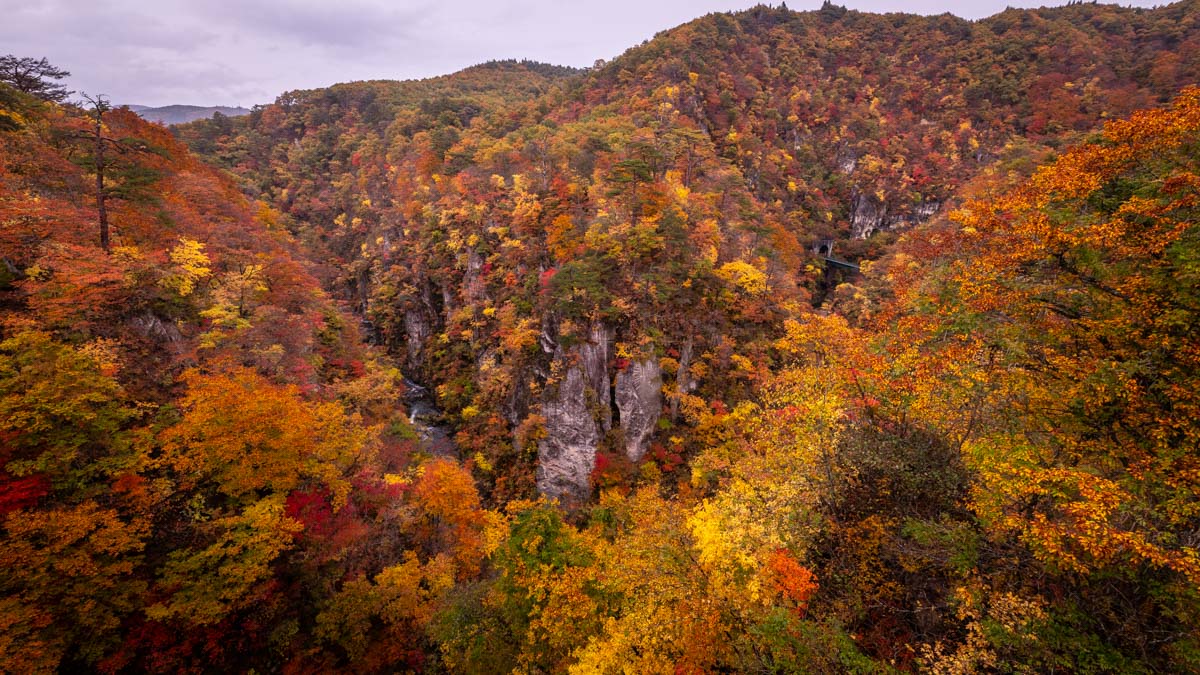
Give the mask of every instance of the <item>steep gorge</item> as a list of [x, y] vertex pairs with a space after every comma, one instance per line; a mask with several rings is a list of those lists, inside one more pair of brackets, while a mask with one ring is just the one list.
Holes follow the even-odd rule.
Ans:
[[1040, 10], [1010, 10], [977, 23], [945, 16], [868, 15], [828, 5], [807, 14], [761, 7], [735, 14], [714, 14], [665, 32], [607, 64], [580, 73], [529, 63], [495, 63], [429, 81], [356, 83], [287, 95], [241, 119], [191, 124], [179, 134], [291, 216], [293, 230], [345, 270], [335, 291], [351, 297], [379, 339], [407, 360], [409, 373], [436, 394], [479, 478], [499, 502], [533, 492], [587, 499], [597, 452], [639, 463], [656, 441], [654, 456], [694, 454], [697, 407], [737, 405], [757, 372], [770, 366], [783, 322], [818, 301], [837, 312], [854, 292], [807, 252], [819, 241], [836, 241], [839, 254], [853, 261], [879, 257], [900, 232], [954, 208], [961, 189], [977, 177], [1018, 173], [1105, 118], [1158, 103], [1200, 76], [1195, 4], [1190, 0], [1154, 10], [1082, 5]]

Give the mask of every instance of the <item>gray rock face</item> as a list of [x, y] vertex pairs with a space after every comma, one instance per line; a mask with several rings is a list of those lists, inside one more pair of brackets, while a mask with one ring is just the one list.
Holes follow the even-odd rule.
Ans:
[[422, 312], [411, 310], [406, 312], [404, 316], [405, 338], [405, 343], [410, 370], [418, 371], [423, 364], [423, 351], [432, 332], [430, 323]]
[[641, 460], [645, 453], [661, 412], [662, 404], [662, 386], [661, 371], [657, 359], [652, 359], [631, 363], [626, 369], [617, 373], [615, 385], [616, 402], [620, 415], [621, 428], [624, 434], [626, 454], [635, 463]]
[[930, 218], [940, 210], [941, 204], [939, 200], [924, 201], [916, 207], [913, 213], [913, 223], [921, 223]]
[[549, 497], [577, 502], [585, 500], [591, 492], [590, 475], [595, 465], [596, 451], [603, 431], [611, 427], [611, 415], [608, 404], [610, 394], [607, 364], [612, 330], [598, 324], [591, 327], [589, 341], [565, 350], [559, 345], [555, 351], [555, 370], [562, 374], [556, 387], [548, 388], [543, 396], [541, 412], [545, 420], [546, 437], [538, 443], [538, 465], [536, 481], [539, 492]]
[[444, 426], [442, 413], [436, 406], [433, 395], [425, 388], [405, 378], [404, 400], [409, 412], [409, 421], [416, 430], [425, 447], [435, 456], [452, 458], [456, 456], [456, 447], [450, 429]]
[[865, 195], [856, 193], [853, 198], [851, 221], [852, 234], [855, 238], [864, 239], [885, 226], [887, 217], [887, 206], [872, 195]]
[[851, 220], [852, 236], [863, 240], [878, 231], [889, 229], [899, 226], [919, 224], [927, 220], [940, 210], [941, 204], [938, 200], [923, 201], [914, 207], [911, 213], [889, 216], [887, 204], [879, 201], [874, 195], [866, 195], [855, 193], [853, 198]]
[[130, 320], [131, 325], [145, 337], [165, 344], [175, 344], [183, 341], [183, 336], [175, 324], [165, 321], [151, 312], [146, 312]]
[[587, 404], [598, 420], [602, 429], [606, 432], [611, 429], [612, 415], [610, 403], [611, 397], [608, 364], [613, 333], [611, 329], [595, 323], [591, 328], [588, 342], [578, 345], [575, 349], [577, 362], [582, 369], [586, 379], [587, 393]]
[[858, 157], [854, 150], [843, 147], [838, 150], [835, 156], [835, 161], [838, 171], [846, 175], [853, 174], [857, 166]]
[[484, 262], [481, 256], [475, 250], [470, 250], [467, 257], [467, 265], [463, 281], [465, 297], [472, 302], [477, 302], [486, 297], [486, 286], [484, 282], [482, 273]]
[[[689, 337], [680, 350], [679, 364], [676, 376], [676, 390], [681, 394], [690, 393], [696, 389], [697, 383], [691, 378], [690, 369], [694, 346], [694, 337]], [[673, 422], [678, 419], [680, 397], [676, 396], [671, 396], [668, 403], [669, 407], [670, 418]]]
[[587, 387], [583, 371], [579, 366], [572, 366], [566, 372], [554, 396], [543, 402], [542, 414], [545, 419], [546, 438], [539, 442], [536, 481], [539, 492], [551, 498], [564, 498], [577, 501], [586, 499], [590, 491], [590, 474], [595, 464], [596, 449], [600, 438], [599, 430], [586, 404]]

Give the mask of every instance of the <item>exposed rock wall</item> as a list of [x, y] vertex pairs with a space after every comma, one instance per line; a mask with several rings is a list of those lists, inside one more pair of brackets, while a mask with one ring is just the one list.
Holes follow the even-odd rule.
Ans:
[[542, 402], [542, 414], [545, 419], [546, 437], [538, 443], [538, 465], [536, 479], [538, 491], [549, 497], [578, 501], [586, 499], [590, 491], [590, 475], [595, 463], [596, 450], [600, 439], [599, 429], [586, 404], [587, 387], [583, 370], [577, 366], [572, 366], [566, 372], [553, 395]]
[[423, 312], [419, 310], [408, 310], [404, 316], [405, 342], [408, 361], [408, 369], [412, 372], [424, 372], [424, 351], [432, 330], [431, 324]]
[[162, 344], [174, 345], [183, 342], [183, 337], [177, 326], [172, 322], [164, 320], [151, 312], [145, 312], [129, 321], [132, 327], [146, 338]]
[[887, 205], [872, 195], [857, 193], [853, 195], [851, 218], [851, 224], [852, 236], [859, 239], [865, 239], [875, 232], [884, 228], [887, 222]]
[[588, 341], [575, 347], [577, 361], [582, 368], [586, 378], [589, 409], [594, 410], [594, 414], [604, 432], [610, 430], [612, 421], [610, 379], [608, 364], [611, 353], [611, 344], [614, 336], [612, 330], [600, 324], [594, 324], [591, 329]]
[[941, 202], [937, 200], [924, 200], [913, 208], [912, 213], [889, 216], [888, 204], [880, 201], [873, 195], [867, 195], [856, 192], [853, 197], [851, 215], [851, 228], [852, 236], [859, 239], [864, 239], [878, 231], [890, 229], [900, 225], [914, 225], [926, 221], [940, 210]]
[[639, 462], [644, 455], [656, 426], [662, 409], [662, 386], [661, 371], [657, 359], [653, 358], [632, 363], [624, 370], [617, 373], [615, 385], [616, 402], [619, 412], [620, 425], [624, 435], [626, 456], [633, 462]]
[[590, 493], [590, 476], [595, 464], [596, 452], [603, 432], [611, 426], [611, 414], [608, 404], [610, 393], [607, 366], [612, 330], [597, 323], [590, 331], [589, 340], [565, 350], [560, 346], [556, 347], [553, 370], [562, 374], [556, 386], [548, 387], [543, 396], [541, 413], [545, 421], [545, 438], [538, 442], [538, 463], [536, 482], [539, 492], [549, 497], [574, 502], [586, 500]]
[[915, 208], [911, 220], [914, 224], [923, 222], [929, 219], [939, 211], [941, 206], [941, 202], [937, 200], [924, 201]]

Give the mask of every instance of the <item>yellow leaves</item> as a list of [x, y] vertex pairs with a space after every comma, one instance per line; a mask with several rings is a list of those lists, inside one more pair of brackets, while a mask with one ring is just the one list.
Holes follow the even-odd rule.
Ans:
[[[371, 663], [368, 653], [375, 652], [386, 663], [392, 663], [403, 654], [395, 652], [396, 643], [404, 644], [416, 638], [444, 604], [447, 592], [453, 588], [455, 581], [455, 563], [446, 555], [436, 555], [425, 561], [420, 560], [414, 551], [405, 551], [401, 560], [386, 567], [372, 578], [358, 578], [347, 581], [337, 593], [325, 603], [316, 619], [315, 635], [323, 641], [338, 644], [360, 663]], [[378, 627], [383, 627], [383, 635], [375, 632]]]
[[754, 489], [740, 480], [726, 487], [719, 498], [704, 502], [688, 519], [689, 530], [694, 539], [699, 561], [708, 574], [716, 592], [731, 600], [742, 599], [755, 603], [764, 601], [759, 575], [761, 552], [781, 547], [784, 543], [772, 527], [773, 521], [761, 519], [762, 515], [746, 497], [753, 499]]
[[958, 619], [966, 623], [967, 635], [964, 641], [951, 649], [939, 641], [931, 645], [921, 645], [922, 662], [936, 675], [967, 675], [985, 670], [1008, 670], [1017, 664], [1001, 663], [997, 644], [1010, 645], [1035, 642], [1038, 638], [1035, 631], [1048, 617], [1042, 597], [1018, 595], [1008, 592], [1000, 592], [984, 587], [981, 582], [973, 580], [969, 586], [960, 586], [953, 591]]
[[732, 354], [729, 358], [732, 368], [733, 374], [740, 376], [748, 376], [753, 375], [756, 370], [752, 361], [748, 358], [739, 354]]
[[373, 593], [378, 604], [377, 615], [387, 623], [394, 625], [406, 620], [417, 619], [421, 624], [428, 620], [428, 604], [430, 599], [446, 587], [444, 564], [433, 564], [426, 570], [413, 551], [407, 551], [403, 562], [384, 568], [374, 579]]
[[149, 617], [160, 620], [184, 616], [188, 621], [202, 625], [216, 622], [250, 599], [252, 589], [273, 576], [273, 563], [278, 556], [293, 545], [294, 535], [302, 530], [301, 524], [285, 515], [283, 494], [257, 501], [238, 514], [214, 521], [210, 527], [216, 534], [214, 543], [200, 550], [175, 550], [164, 567], [160, 581], [165, 588], [175, 589], [168, 600], [147, 607], [146, 612]]
[[[830, 465], [829, 449], [837, 445], [843, 414], [843, 402], [818, 368], [789, 370], [763, 388], [761, 408], [748, 403], [739, 404], [725, 422], [728, 428], [740, 430], [742, 438], [711, 445], [693, 463], [693, 471], [725, 474], [719, 490], [693, 510], [687, 521], [699, 562], [704, 569], [713, 594], [747, 612], [750, 605], [765, 607], [777, 598], [776, 572], [767, 568], [781, 562], [777, 559], [781, 550], [806, 551], [820, 524], [817, 506], [827, 486]], [[790, 587], [799, 603], [809, 577], [791, 566], [786, 566], [792, 574]], [[698, 473], [693, 479], [705, 480], [707, 476]]]
[[497, 511], [487, 510], [483, 514], [482, 546], [481, 550], [485, 557], [490, 557], [497, 551], [509, 535], [510, 529], [509, 519], [503, 514]]
[[769, 287], [766, 275], [753, 264], [740, 260], [723, 264], [716, 272], [717, 276], [744, 292], [752, 296], [758, 296], [767, 292]]
[[543, 206], [537, 194], [525, 192], [520, 188], [525, 184], [524, 176], [514, 176], [514, 188], [517, 192], [511, 213], [511, 220], [518, 232], [528, 231], [539, 223], [543, 212]]
[[256, 200], [254, 204], [254, 220], [268, 230], [273, 231], [282, 229], [282, 214], [265, 201], [261, 200]]
[[210, 260], [203, 250], [205, 245], [200, 242], [186, 238], [181, 238], [179, 244], [170, 251], [169, 258], [175, 268], [159, 282], [161, 286], [176, 293], [181, 297], [187, 297], [192, 294], [198, 281], [208, 278], [211, 273]]
[[[1200, 583], [1200, 564], [1186, 551], [1172, 550], [1123, 525], [1122, 513], [1133, 506], [1136, 497], [1116, 482], [1085, 466], [1047, 468], [1035, 449], [998, 446], [986, 439], [968, 445], [968, 455], [982, 479], [975, 493], [975, 508], [982, 518], [994, 527], [1018, 533], [1041, 560], [1082, 573], [1087, 573], [1096, 566], [1109, 564], [1131, 554], [1157, 565], [1175, 570], [1196, 583]], [[1013, 506], [1027, 503], [1053, 503], [1057, 507], [1052, 519], [1046, 512], [1027, 513], [1015, 510]]]
[[614, 520], [627, 526], [617, 540], [588, 539], [597, 570], [571, 577], [570, 585], [578, 587], [591, 576], [620, 604], [593, 620], [598, 624], [584, 644], [572, 654], [577, 660], [568, 671], [576, 673], [705, 671], [727, 653], [730, 645], [721, 639], [731, 628], [730, 623], [741, 604], [727, 605], [728, 598], [711, 592], [705, 573], [684, 552], [690, 545], [684, 510], [649, 490], [640, 490], [627, 499], [611, 492], [604, 495], [600, 505], [611, 513]]
[[808, 315], [801, 319], [787, 319], [784, 324], [785, 335], [775, 342], [776, 349], [798, 358], [808, 358], [818, 363], [835, 354], [845, 354], [847, 350], [859, 351], [865, 347], [865, 336], [850, 327], [844, 318], [835, 314], [825, 316]]
[[113, 377], [119, 372], [121, 365], [121, 359], [119, 350], [120, 344], [117, 340], [106, 338], [97, 338], [77, 348], [80, 354], [92, 360], [97, 366], [101, 374], [107, 377]]
[[69, 648], [74, 659], [97, 660], [106, 646], [105, 637], [117, 631], [123, 614], [136, 608], [146, 585], [134, 576], [149, 528], [148, 522], [123, 520], [116, 511], [89, 501], [74, 505], [61, 505], [38, 511], [15, 511], [3, 520], [5, 537], [0, 550], [0, 661], [0, 669], [9, 672], [54, 672]]
[[212, 305], [200, 313], [203, 318], [211, 319], [212, 329], [201, 335], [200, 346], [206, 348], [216, 347], [220, 342], [231, 334], [249, 327], [251, 323], [248, 319], [252, 308], [256, 306], [269, 289], [264, 273], [264, 266], [260, 264], [249, 264], [224, 274], [212, 292]]

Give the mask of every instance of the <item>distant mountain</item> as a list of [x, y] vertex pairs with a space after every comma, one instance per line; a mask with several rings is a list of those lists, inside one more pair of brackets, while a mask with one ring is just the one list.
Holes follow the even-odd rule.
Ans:
[[187, 123], [197, 120], [210, 118], [217, 112], [230, 117], [242, 116], [248, 114], [251, 110], [241, 107], [177, 105], [172, 105], [160, 107], [152, 107], [137, 105], [127, 105], [129, 109], [148, 121], [157, 122], [167, 125]]

